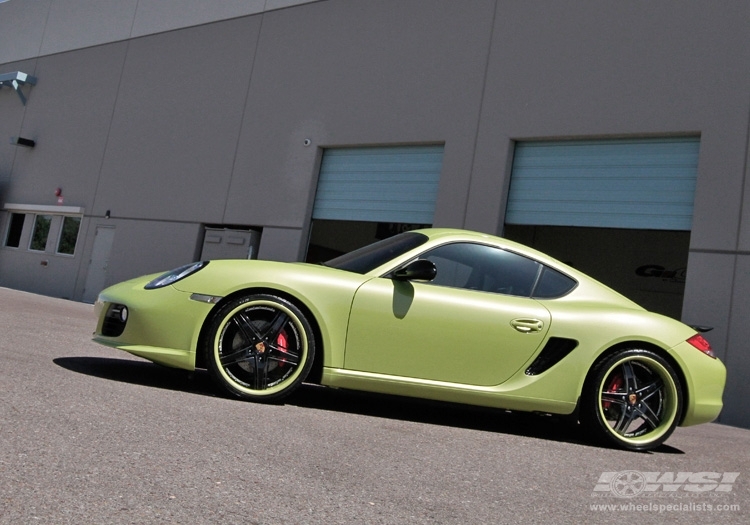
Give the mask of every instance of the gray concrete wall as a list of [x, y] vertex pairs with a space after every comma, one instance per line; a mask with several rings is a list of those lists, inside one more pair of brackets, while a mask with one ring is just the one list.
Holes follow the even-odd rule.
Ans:
[[[20, 241], [20, 248], [3, 248], [4, 253], [0, 257], [0, 280], [2, 286], [69, 299], [76, 299], [76, 274], [80, 265], [80, 257], [56, 254], [57, 242], [60, 232], [61, 220], [53, 221], [50, 228], [46, 246], [43, 251], [33, 251], [26, 249], [30, 243], [33, 227], [33, 215], [26, 219]], [[0, 219], [0, 232], [6, 232], [8, 214], [1, 214]], [[82, 239], [84, 234], [80, 233]]]
[[[317, 147], [411, 143], [445, 143], [444, 165], [435, 223], [462, 223], [467, 188], [465, 182], [470, 170], [494, 5], [491, 1], [463, 3], [451, 1], [385, 2], [350, 2], [334, 0], [265, 15], [241, 132], [233, 179], [227, 202], [226, 222], [271, 224], [275, 226], [302, 228], [309, 219], [316, 180]], [[304, 147], [305, 138], [311, 139], [312, 147]], [[290, 206], [278, 206], [280, 198]]]
[[[180, 1], [13, 0], [0, 4], [0, 73], [19, 70], [38, 76], [37, 86], [24, 88], [29, 100], [25, 107], [9, 88], [0, 89], [0, 201], [54, 205], [54, 189], [62, 188], [66, 204], [86, 209], [79, 255], [46, 268], [49, 279], [35, 279], [39, 256], [0, 248], [0, 283], [62, 296], [81, 294], [95, 226], [109, 209], [117, 230], [110, 277], [112, 281], [174, 266], [193, 256], [202, 222], [264, 227], [259, 257], [296, 261], [304, 255], [321, 153], [328, 146], [441, 143], [446, 145], [434, 224], [502, 232], [514, 141], [547, 138], [601, 138], [687, 134], [702, 138], [683, 320], [716, 327], [707, 336], [731, 370], [727, 398], [742, 399], [750, 393], [744, 377], [750, 370], [746, 319], [750, 316], [750, 215], [748, 177], [750, 94], [750, 3], [740, 0], [713, 3], [664, 0], [659, 2], [454, 0]], [[723, 422], [750, 426], [750, 408], [736, 401], [724, 411]], [[38, 140], [33, 150], [10, 146], [7, 138], [18, 134]]]
[[[12, 173], [13, 181], [7, 194], [6, 202], [20, 202], [42, 204], [56, 204], [55, 189], [62, 188], [66, 205], [83, 206], [90, 214], [99, 183], [102, 165], [128, 44], [119, 43], [113, 45], [90, 48], [74, 52], [42, 57], [17, 65], [19, 70], [32, 73], [40, 79], [37, 85], [28, 89], [29, 103], [24, 107], [8, 87], [0, 91], [0, 102], [10, 114], [21, 112], [22, 117], [12, 127], [2, 123], [0, 151], [15, 154]], [[36, 146], [32, 149], [10, 146], [6, 137], [16, 135], [36, 140]]]
[[[200, 225], [193, 223], [123, 219], [111, 218], [113, 219], [96, 219], [88, 228], [93, 235], [96, 223], [116, 228], [111, 256], [111, 270], [108, 274], [108, 284], [123, 281], [134, 276], [166, 271], [197, 259], [200, 247], [198, 244]], [[89, 235], [87, 245], [82, 249], [87, 253], [91, 252], [91, 235]], [[79, 279], [77, 288], [82, 291], [85, 280]], [[129, 261], [122, 265], [120, 261]]]
[[0, 32], [3, 44], [0, 48], [0, 64], [99, 45], [153, 34], [290, 7], [320, 0], [207, 0], [107, 0], [12, 0], [0, 4]]
[[102, 215], [109, 208], [114, 216], [187, 221], [222, 222], [233, 170], [258, 34], [260, 17], [251, 17], [135, 39], [129, 42], [127, 55], [120, 73], [116, 104], [109, 118], [108, 140], [101, 167], [93, 214]]

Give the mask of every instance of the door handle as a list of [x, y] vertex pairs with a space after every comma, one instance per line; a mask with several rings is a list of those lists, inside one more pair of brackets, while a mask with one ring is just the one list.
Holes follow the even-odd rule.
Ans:
[[536, 319], [524, 318], [518, 318], [520, 319], [515, 319], [510, 322], [511, 326], [518, 331], [522, 333], [530, 333], [539, 332], [543, 329], [544, 323], [540, 320]]

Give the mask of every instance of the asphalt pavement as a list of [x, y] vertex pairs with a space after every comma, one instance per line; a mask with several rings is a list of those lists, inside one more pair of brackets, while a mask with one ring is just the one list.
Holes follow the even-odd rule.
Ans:
[[0, 524], [483, 524], [506, 523], [750, 523], [750, 431], [714, 423], [678, 429], [666, 444], [653, 453], [634, 453], [594, 446], [576, 425], [554, 418], [304, 386], [282, 405], [262, 405], [222, 397], [201, 370], [192, 375], [164, 368], [90, 341], [95, 322], [93, 306], [0, 288]]

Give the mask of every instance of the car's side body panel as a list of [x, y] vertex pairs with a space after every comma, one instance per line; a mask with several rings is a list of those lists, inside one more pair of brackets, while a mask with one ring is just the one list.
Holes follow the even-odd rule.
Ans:
[[570, 414], [576, 409], [576, 401], [554, 398], [554, 388], [550, 388], [551, 384], [540, 376], [533, 377], [519, 374], [512, 379], [499, 386], [475, 386], [442, 382], [342, 369], [334, 369], [326, 368], [323, 374], [322, 384], [333, 387], [429, 399], [514, 410], [562, 414]]
[[273, 291], [292, 297], [311, 312], [323, 342], [325, 366], [343, 367], [346, 330], [352, 298], [357, 288], [370, 277], [344, 272], [320, 266], [262, 261], [218, 260], [211, 262], [205, 269], [170, 286], [144, 291], [145, 286], [155, 275], [136, 279], [112, 286], [100, 294], [99, 303], [119, 303], [128, 305], [131, 315], [124, 333], [120, 337], [112, 338], [101, 335], [101, 316], [94, 341], [127, 351], [165, 365], [191, 370], [195, 368], [200, 331], [216, 305], [190, 299], [193, 294], [221, 299], [237, 293], [249, 293], [253, 290]]
[[551, 372], [550, 387], [557, 381], [553, 376], [577, 375], [579, 381], [569, 390], [556, 392], [563, 396], [579, 395], [583, 389], [586, 375], [580, 371], [587, 370], [605, 354], [615, 348], [637, 348], [656, 349], [673, 361], [686, 382], [685, 417], [682, 424], [686, 426], [714, 420], [718, 415], [722, 405], [721, 396], [724, 388], [726, 372], [723, 363], [699, 351], [685, 341], [695, 334], [694, 330], [679, 321], [640, 309], [607, 308], [595, 302], [581, 301], [572, 296], [542, 303], [550, 309], [554, 320], [550, 335], [575, 339], [581, 343], [570, 355], [547, 372]]
[[281, 263], [268, 261], [245, 261], [217, 260], [210, 263], [209, 268], [175, 284], [176, 288], [196, 293], [226, 297], [239, 293], [249, 293], [254, 290], [264, 290], [289, 296], [310, 311], [322, 339], [324, 352], [324, 366], [343, 367], [346, 331], [352, 299], [356, 290], [370, 278], [359, 274], [344, 272], [318, 265]]
[[362, 285], [355, 294], [348, 330], [344, 369], [477, 386], [495, 386], [506, 381], [536, 353], [550, 326], [549, 312], [535, 300], [454, 288], [446, 288], [418, 282], [401, 282], [383, 278], [375, 278]]

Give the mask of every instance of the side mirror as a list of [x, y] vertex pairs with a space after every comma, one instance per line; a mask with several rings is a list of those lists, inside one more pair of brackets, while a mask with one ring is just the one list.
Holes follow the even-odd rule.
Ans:
[[402, 281], [419, 280], [430, 281], [434, 279], [437, 273], [436, 267], [434, 263], [428, 260], [422, 259], [417, 259], [392, 273], [392, 278], [397, 281]]

